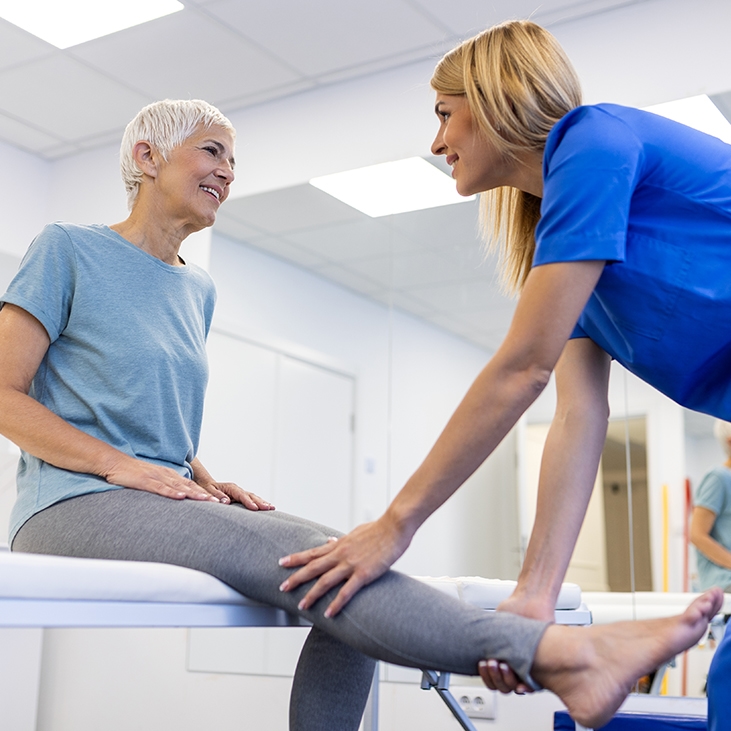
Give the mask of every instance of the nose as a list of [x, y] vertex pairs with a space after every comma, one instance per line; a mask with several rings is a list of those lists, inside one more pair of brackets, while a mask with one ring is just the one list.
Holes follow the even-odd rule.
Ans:
[[433, 142], [431, 147], [431, 151], [433, 155], [446, 155], [446, 146], [443, 141], [442, 132], [440, 128]]
[[216, 176], [224, 181], [229, 185], [235, 178], [234, 169], [230, 161], [224, 161], [216, 172]]

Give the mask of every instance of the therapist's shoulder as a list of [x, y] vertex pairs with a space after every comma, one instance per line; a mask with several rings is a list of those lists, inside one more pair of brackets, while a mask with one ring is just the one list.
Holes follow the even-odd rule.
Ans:
[[565, 153], [569, 150], [572, 155], [580, 151], [621, 150], [628, 147], [636, 148], [640, 143], [633, 123], [636, 119], [636, 114], [643, 114], [640, 110], [609, 103], [578, 106], [559, 120], [550, 132], [546, 145], [545, 155], [548, 160], [560, 150]]

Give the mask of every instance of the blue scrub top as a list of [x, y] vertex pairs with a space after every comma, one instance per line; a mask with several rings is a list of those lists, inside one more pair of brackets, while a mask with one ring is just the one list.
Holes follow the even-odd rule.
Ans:
[[541, 219], [537, 227], [534, 266], [555, 262], [604, 260], [608, 263], [578, 322], [573, 337], [589, 337], [633, 373], [684, 406], [731, 421], [731, 147], [716, 138], [651, 113], [609, 104], [572, 109], [550, 132], [544, 156], [544, 194]]

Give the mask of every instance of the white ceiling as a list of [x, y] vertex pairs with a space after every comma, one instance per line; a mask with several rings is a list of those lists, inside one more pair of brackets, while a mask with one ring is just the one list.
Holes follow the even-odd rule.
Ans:
[[161, 98], [203, 98], [230, 113], [254, 104], [441, 54], [461, 37], [508, 17], [532, 16], [547, 25], [633, 3], [626, 0], [461, 0], [448, 3], [440, 0], [183, 0], [184, 11], [61, 51], [5, 21], [0, 20], [0, 139], [51, 160], [118, 140], [126, 122], [145, 104]]
[[[50, 161], [119, 141], [124, 126], [144, 104], [162, 98], [203, 98], [230, 114], [263, 102], [439, 56], [461, 39], [487, 26], [512, 17], [529, 17], [551, 27], [625, 6], [648, 4], [651, 0], [316, 0], [182, 0], [186, 8], [181, 12], [61, 51], [0, 19], [0, 139]], [[247, 245], [257, 247], [380, 302], [398, 307], [493, 351], [505, 335], [515, 304], [498, 293], [493, 259], [485, 260], [476, 229], [477, 203], [467, 203], [373, 220], [306, 184], [226, 202], [215, 229]]]

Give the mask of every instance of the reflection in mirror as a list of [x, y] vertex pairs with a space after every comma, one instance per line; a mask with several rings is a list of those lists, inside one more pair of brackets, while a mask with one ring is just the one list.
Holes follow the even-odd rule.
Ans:
[[[255, 316], [291, 342], [277, 345], [282, 356], [293, 356], [292, 348], [305, 348], [342, 359], [339, 371], [354, 377], [355, 400], [354, 481], [351, 520], [333, 526], [342, 529], [377, 517], [423, 459], [470, 384], [503, 339], [516, 304], [499, 292], [493, 258], [486, 259], [478, 230], [477, 202], [470, 201], [373, 219], [307, 183], [227, 201], [215, 225], [211, 272], [219, 287], [218, 317], [236, 317], [233, 329], [258, 329]], [[472, 574], [515, 579], [519, 568], [514, 443], [512, 435], [492, 459], [421, 529], [398, 568], [416, 574]], [[320, 309], [317, 321], [306, 321], [310, 313], [300, 291], [291, 286], [287, 292], [279, 292], [288, 265], [296, 265], [298, 280], [309, 279], [308, 291], [330, 292], [327, 306], [340, 308], [338, 323], [347, 329], [335, 343], [336, 331]], [[264, 257], [277, 276], [254, 283], [248, 280]], [[317, 515], [328, 496], [308, 494], [308, 514]], [[276, 315], [300, 323], [300, 328], [271, 326]], [[230, 306], [233, 287], [240, 298], [235, 308]], [[235, 265], [248, 273], [232, 279]], [[287, 511], [289, 503], [276, 497], [278, 507]], [[384, 458], [374, 444], [386, 443]], [[245, 295], [254, 285], [259, 297]]]
[[494, 260], [485, 258], [477, 230], [477, 201], [376, 218], [371, 218], [308, 184], [232, 200], [220, 212], [214, 231], [276, 256], [379, 302], [409, 313], [493, 352], [504, 337], [515, 303], [499, 293], [495, 277]]
[[[646, 425], [644, 416], [610, 421], [600, 467], [600, 478], [602, 485], [603, 507], [607, 563], [607, 582], [610, 591], [652, 591], [652, 568], [651, 561], [647, 472]], [[630, 541], [630, 526], [632, 526], [632, 541]], [[627, 459], [628, 452], [630, 467], [628, 471]]]

